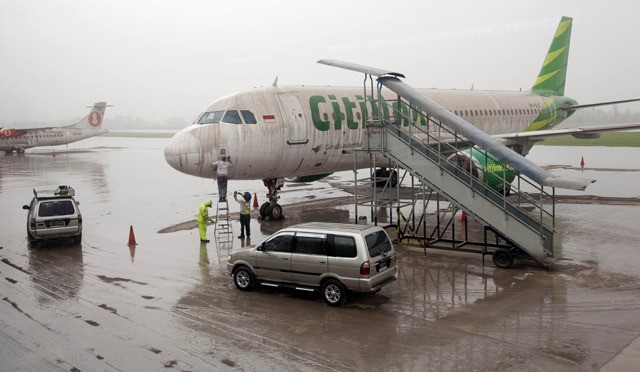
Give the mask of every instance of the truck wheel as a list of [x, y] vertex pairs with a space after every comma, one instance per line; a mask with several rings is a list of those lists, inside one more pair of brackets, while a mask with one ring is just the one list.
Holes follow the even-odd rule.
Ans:
[[338, 307], [342, 305], [346, 302], [347, 296], [346, 287], [345, 289], [344, 285], [337, 280], [333, 279], [329, 279], [323, 284], [321, 289], [324, 300], [327, 305], [331, 306]]

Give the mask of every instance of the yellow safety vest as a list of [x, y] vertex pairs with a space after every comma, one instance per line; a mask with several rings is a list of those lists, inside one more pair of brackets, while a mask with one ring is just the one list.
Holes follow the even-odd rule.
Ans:
[[243, 204], [243, 211], [239, 212], [242, 214], [246, 214], [244, 215], [250, 214], [250, 202], [246, 201]]

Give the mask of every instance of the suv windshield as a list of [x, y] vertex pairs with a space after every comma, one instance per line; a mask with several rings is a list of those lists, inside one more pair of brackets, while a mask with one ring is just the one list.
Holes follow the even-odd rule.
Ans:
[[45, 217], [58, 216], [71, 215], [75, 213], [75, 209], [71, 200], [53, 200], [49, 201], [45, 201], [41, 202], [39, 207], [38, 214], [39, 217]]
[[374, 257], [378, 256], [383, 253], [387, 252], [391, 250], [391, 244], [386, 234], [382, 231], [378, 231], [371, 234], [365, 237], [366, 242], [369, 250], [370, 257]]

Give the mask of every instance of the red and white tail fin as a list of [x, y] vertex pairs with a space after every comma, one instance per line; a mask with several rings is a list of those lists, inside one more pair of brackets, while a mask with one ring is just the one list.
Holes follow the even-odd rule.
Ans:
[[106, 107], [110, 107], [113, 105], [107, 105], [106, 102], [97, 102], [90, 106], [86, 106], [91, 108], [90, 112], [82, 119], [76, 123], [66, 127], [70, 127], [86, 129], [101, 129], [102, 124]]

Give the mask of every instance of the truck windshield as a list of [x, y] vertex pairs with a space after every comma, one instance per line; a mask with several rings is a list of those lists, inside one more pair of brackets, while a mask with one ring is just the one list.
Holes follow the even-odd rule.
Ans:
[[382, 231], [378, 231], [373, 233], [366, 236], [365, 238], [369, 251], [370, 257], [374, 257], [378, 256], [383, 253], [387, 252], [391, 250], [391, 244], [386, 234]]

